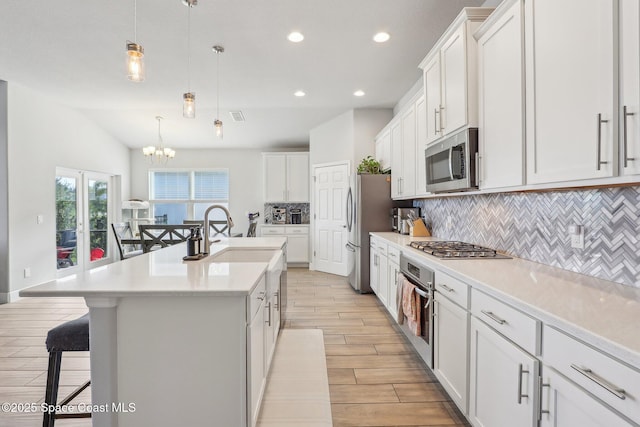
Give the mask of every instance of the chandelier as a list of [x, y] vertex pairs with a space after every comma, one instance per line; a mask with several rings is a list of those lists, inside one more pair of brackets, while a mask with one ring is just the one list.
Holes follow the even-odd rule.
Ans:
[[156, 116], [156, 120], [158, 121], [158, 147], [152, 145], [143, 147], [143, 152], [144, 156], [148, 158], [151, 163], [155, 162], [154, 161], [162, 164], [167, 163], [168, 160], [174, 158], [176, 153], [173, 149], [164, 146], [161, 134], [161, 122], [164, 118], [160, 116]]

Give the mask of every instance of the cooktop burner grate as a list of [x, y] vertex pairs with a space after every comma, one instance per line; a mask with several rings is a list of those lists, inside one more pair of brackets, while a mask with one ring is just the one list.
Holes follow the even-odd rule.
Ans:
[[510, 257], [497, 253], [495, 250], [481, 246], [458, 241], [415, 241], [410, 243], [410, 246], [429, 254], [444, 259], [468, 259], [473, 258], [506, 259], [510, 259]]

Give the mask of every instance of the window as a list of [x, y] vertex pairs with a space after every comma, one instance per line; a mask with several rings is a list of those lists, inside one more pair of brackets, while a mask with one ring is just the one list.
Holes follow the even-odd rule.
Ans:
[[[229, 176], [228, 169], [214, 169], [210, 170], [162, 170], [150, 171], [150, 184], [149, 195], [151, 210], [157, 224], [179, 224], [188, 219], [203, 219], [205, 209], [212, 204], [219, 204], [229, 208]], [[212, 220], [226, 220], [221, 211], [214, 210], [211, 217]], [[216, 217], [217, 213], [221, 217]]]

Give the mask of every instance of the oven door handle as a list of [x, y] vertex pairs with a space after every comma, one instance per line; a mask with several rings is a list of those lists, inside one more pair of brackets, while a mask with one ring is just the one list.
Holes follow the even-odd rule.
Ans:
[[426, 302], [425, 303], [424, 308], [428, 308], [430, 306], [432, 298], [432, 294], [430, 291], [426, 292], [422, 290], [417, 287], [415, 287], [413, 291], [424, 298], [426, 298]]

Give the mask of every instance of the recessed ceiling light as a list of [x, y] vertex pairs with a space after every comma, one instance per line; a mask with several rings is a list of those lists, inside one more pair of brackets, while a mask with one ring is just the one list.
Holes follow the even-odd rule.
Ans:
[[357, 97], [361, 97], [365, 95], [365, 92], [361, 90], [358, 90], [354, 92], [353, 95]]
[[303, 97], [307, 94], [304, 91], [300, 90], [299, 90], [294, 93], [294, 95], [297, 97]]
[[390, 38], [390, 34], [386, 32], [380, 32], [376, 34], [375, 34], [373, 38], [374, 41], [378, 43], [382, 43], [387, 42]]
[[304, 40], [304, 35], [299, 32], [295, 31], [293, 32], [291, 32], [287, 37], [289, 41], [296, 43], [300, 42]]

